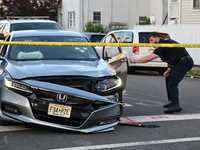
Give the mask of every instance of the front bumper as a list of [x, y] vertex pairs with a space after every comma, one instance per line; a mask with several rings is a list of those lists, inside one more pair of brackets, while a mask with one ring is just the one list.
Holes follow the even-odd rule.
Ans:
[[[26, 97], [22, 95], [16, 93], [4, 87], [1, 88], [1, 101], [0, 106], [1, 110], [0, 113], [0, 117], [3, 119], [25, 123], [35, 124], [45, 126], [75, 131], [78, 131], [86, 133], [95, 132], [101, 132], [109, 130], [114, 130], [114, 126], [118, 124], [120, 115], [120, 107], [118, 103], [111, 102], [104, 97], [88, 92], [83, 91], [72, 88], [62, 86], [48, 83], [42, 85], [39, 89], [41, 90], [47, 87], [52, 87], [47, 89], [47, 95], [49, 91], [53, 93], [59, 93], [59, 92], [67, 94], [71, 99], [65, 104], [61, 104], [55, 101], [45, 99], [34, 93], [30, 96]], [[66, 118], [48, 115], [47, 113], [48, 109], [48, 106], [50, 103], [69, 106], [73, 109], [72, 110], [70, 118]], [[11, 107], [8, 109], [4, 107], [12, 106], [20, 111], [17, 113], [12, 112]], [[72, 103], [76, 96], [76, 104]], [[39, 85], [39, 81], [33, 83], [36, 85]], [[96, 104], [100, 103], [100, 105], [96, 107], [96, 106]], [[58, 90], [53, 90], [54, 89], [60, 89]]]

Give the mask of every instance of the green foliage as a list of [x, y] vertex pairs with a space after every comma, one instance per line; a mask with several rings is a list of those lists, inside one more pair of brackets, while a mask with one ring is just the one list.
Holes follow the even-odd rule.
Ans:
[[[56, 13], [58, 7], [61, 3], [61, 0], [50, 0], [46, 1], [42, 0], [2, 0], [2, 1], [0, 4], [0, 17], [4, 18], [8, 16], [52, 16], [51, 11], [53, 11]], [[52, 14], [55, 15], [57, 14]]]
[[86, 23], [83, 30], [85, 32], [89, 32], [100, 33], [98, 32], [102, 33], [106, 33], [107, 32], [107, 28], [105, 27], [100, 23], [95, 23], [91, 21], [90, 21]]
[[145, 18], [145, 20], [144, 21], [139, 23], [139, 25], [150, 25], [151, 24], [150, 19], [151, 18]]
[[196, 76], [200, 76], [200, 71], [192, 71], [192, 70], [188, 72], [187, 75]]

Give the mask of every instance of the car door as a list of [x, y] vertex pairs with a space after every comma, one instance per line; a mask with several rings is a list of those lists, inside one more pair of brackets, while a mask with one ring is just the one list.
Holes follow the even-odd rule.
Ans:
[[[126, 84], [127, 76], [127, 60], [126, 56], [122, 51], [121, 47], [111, 46], [105, 46], [103, 49], [103, 51], [102, 58], [108, 62], [116, 71], [118, 76], [122, 79], [123, 88], [125, 88]], [[115, 37], [114, 33], [108, 34], [105, 38], [104, 42], [107, 43], [119, 43], [116, 36]]]

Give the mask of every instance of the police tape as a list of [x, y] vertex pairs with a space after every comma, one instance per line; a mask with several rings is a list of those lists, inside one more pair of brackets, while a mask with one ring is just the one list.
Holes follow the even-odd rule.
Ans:
[[13, 41], [0, 41], [0, 45], [38, 45], [55, 46], [102, 46], [119, 47], [184, 47], [199, 48], [200, 46], [200, 44], [175, 44], [177, 43], [169, 44], [164, 43], [166, 44], [154, 43], [156, 44], [148, 43], [103, 43], [81, 42], [31, 42]]

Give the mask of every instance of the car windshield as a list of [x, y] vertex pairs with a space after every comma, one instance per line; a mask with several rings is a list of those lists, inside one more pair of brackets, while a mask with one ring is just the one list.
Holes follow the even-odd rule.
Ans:
[[[91, 60], [91, 61], [100, 59], [97, 53], [93, 47], [89, 46], [56, 46], [36, 45], [11, 45], [9, 49], [8, 59], [15, 60], [59, 60], [57, 59], [64, 60]], [[68, 37], [62, 36], [54, 36], [56, 37], [50, 36], [38, 36], [34, 37], [33, 36], [29, 37], [24, 37], [14, 38], [13, 41], [24, 41], [28, 42], [31, 41], [38, 42], [36, 41], [43, 42], [87, 42], [87, 40], [83, 37], [78, 37], [66, 36]]]
[[58, 30], [62, 30], [62, 29], [58, 24], [54, 23], [15, 23], [17, 24], [12, 24], [11, 27], [11, 31], [27, 30], [43, 29], [51, 29]]

